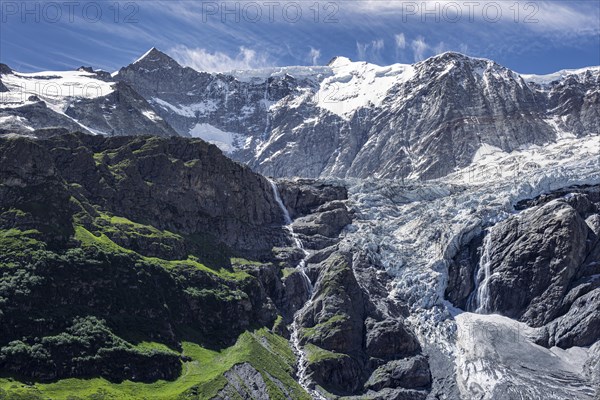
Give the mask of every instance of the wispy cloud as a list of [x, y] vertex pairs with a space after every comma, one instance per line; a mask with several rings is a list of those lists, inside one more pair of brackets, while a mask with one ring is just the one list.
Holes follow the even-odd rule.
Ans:
[[[600, 14], [600, 8], [597, 1], [583, 2], [574, 2], [574, 4], [544, 1], [538, 4], [530, 5], [527, 11], [531, 17], [528, 25], [531, 30], [574, 35], [596, 35], [600, 34], [600, 26], [599, 22]], [[575, 5], [579, 6], [579, 9], [574, 8]], [[521, 15], [522, 19], [527, 18]], [[521, 13], [527, 15], [527, 12]]]
[[513, 1], [481, 0], [476, 2], [465, 0], [386, 1], [374, 0], [366, 0], [346, 3], [345, 9], [361, 14], [379, 13], [381, 15], [392, 15], [399, 16], [404, 22], [412, 20], [427, 23], [479, 23], [520, 25], [540, 33], [546, 32], [552, 34], [559, 32], [571, 35], [592, 35], [600, 33], [600, 26], [598, 22], [600, 11], [597, 1], [564, 1], [559, 0]]
[[313, 65], [319, 65], [319, 60], [321, 55], [321, 51], [312, 47], [311, 47], [307, 57], [309, 62]]
[[229, 55], [220, 51], [211, 52], [203, 48], [190, 48], [181, 45], [173, 48], [168, 51], [170, 55], [183, 65], [193, 68], [200, 71], [215, 72], [261, 68], [272, 66], [267, 55], [245, 47], [240, 47], [236, 55]]
[[399, 33], [394, 36], [395, 40], [396, 48], [399, 49], [405, 49], [406, 45], [406, 39], [404, 33]]
[[385, 47], [385, 43], [383, 39], [380, 38], [366, 43], [356, 42], [357, 52], [358, 60], [373, 61], [377, 62], [381, 60], [381, 53]]
[[427, 51], [429, 47], [427, 43], [426, 42], [424, 37], [421, 36], [411, 42], [411, 47], [413, 51], [414, 61], [416, 62], [421, 61], [425, 59], [426, 51]]
[[433, 50], [434, 54], [439, 54], [444, 52], [450, 50], [448, 46], [445, 44], [446, 43], [442, 41], [433, 47]]

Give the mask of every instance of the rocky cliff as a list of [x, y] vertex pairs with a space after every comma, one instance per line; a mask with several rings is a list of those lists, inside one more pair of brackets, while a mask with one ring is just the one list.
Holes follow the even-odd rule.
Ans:
[[597, 342], [600, 319], [599, 287], [600, 245], [598, 238], [600, 215], [600, 194], [598, 186], [557, 191], [529, 201], [522, 201], [518, 208], [525, 208], [520, 213], [490, 227], [482, 234], [486, 238], [477, 237], [460, 251], [449, 268], [450, 283], [446, 291], [447, 297], [462, 308], [487, 313], [498, 313], [524, 322], [533, 327], [540, 327], [538, 343], [551, 347], [589, 346]]

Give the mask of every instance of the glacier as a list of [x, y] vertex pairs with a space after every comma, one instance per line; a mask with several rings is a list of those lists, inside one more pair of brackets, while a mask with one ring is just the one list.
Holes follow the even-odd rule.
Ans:
[[[452, 399], [452, 391], [443, 383], [456, 379], [459, 397], [466, 399], [504, 399], [507, 393], [523, 398], [548, 399], [593, 399], [595, 390], [582, 374], [582, 367], [587, 357], [587, 348], [547, 349], [534, 343], [530, 333], [535, 329], [500, 315], [481, 315], [456, 308], [443, 297], [448, 278], [448, 263], [460, 247], [485, 228], [518, 212], [514, 206], [519, 201], [552, 191], [577, 185], [596, 185], [600, 183], [600, 135], [576, 139], [564, 139], [555, 144], [542, 148], [533, 147], [512, 153], [496, 153], [476, 160], [469, 168], [457, 171], [447, 177], [428, 182], [367, 179], [342, 181], [349, 187], [351, 202], [358, 218], [347, 230], [344, 240], [348, 246], [367, 249], [394, 278], [389, 297], [408, 304], [412, 313], [408, 320], [431, 358], [444, 360], [431, 363], [434, 386], [432, 392], [441, 398]], [[523, 168], [533, 162], [537, 168]]]

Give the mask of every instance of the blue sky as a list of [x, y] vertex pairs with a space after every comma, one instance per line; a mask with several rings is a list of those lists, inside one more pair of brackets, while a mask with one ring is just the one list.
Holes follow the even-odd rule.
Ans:
[[194, 0], [180, 1], [2, 1], [0, 5], [0, 61], [21, 72], [70, 69], [83, 65], [113, 71], [133, 61], [152, 46], [168, 53], [182, 63], [201, 70], [217, 71], [274, 66], [324, 64], [337, 55], [382, 64], [399, 62], [411, 63], [448, 50], [460, 51], [472, 56], [490, 58], [521, 73], [548, 73], [561, 69], [600, 65], [600, 0], [534, 1], [503, 0], [335, 1], [260, 1], [218, 2]]

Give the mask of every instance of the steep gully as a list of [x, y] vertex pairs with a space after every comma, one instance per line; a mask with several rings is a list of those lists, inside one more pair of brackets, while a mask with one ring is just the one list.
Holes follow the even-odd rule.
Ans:
[[290, 327], [290, 340], [292, 344], [294, 352], [298, 358], [297, 372], [299, 383], [314, 399], [326, 400], [317, 390], [311, 388], [310, 378], [307, 373], [307, 366], [308, 362], [307, 357], [300, 344], [299, 332], [300, 328], [300, 317], [305, 309], [309, 308], [312, 302], [313, 286], [305, 270], [306, 264], [306, 260], [309, 255], [298, 236], [293, 230], [291, 217], [281, 198], [279, 191], [275, 182], [269, 180], [273, 191], [274, 197], [283, 214], [286, 228], [289, 232], [295, 244], [303, 253], [303, 257], [296, 267], [299, 271], [302, 277], [308, 293], [308, 298], [303, 307], [294, 314], [293, 321]]

